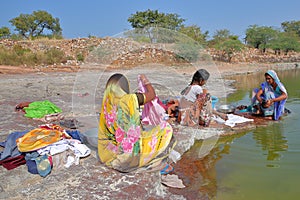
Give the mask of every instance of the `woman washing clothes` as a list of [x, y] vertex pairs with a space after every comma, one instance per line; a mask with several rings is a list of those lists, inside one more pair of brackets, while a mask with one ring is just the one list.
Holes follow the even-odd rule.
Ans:
[[147, 90], [145, 93], [130, 93], [129, 83], [126, 77], [121, 74], [114, 74], [109, 79], [106, 86], [102, 103], [99, 126], [98, 139], [98, 153], [100, 160], [108, 166], [122, 172], [129, 172], [142, 167], [149, 169], [157, 167], [161, 165], [165, 167], [162, 174], [174, 170], [170, 166], [162, 162], [167, 159], [168, 154], [171, 148], [173, 142], [172, 137], [173, 131], [169, 123], [165, 121], [158, 125], [145, 130], [141, 123], [140, 106], [153, 100], [156, 96], [154, 89], [145, 75], [140, 75], [139, 77]]
[[216, 114], [221, 115], [212, 109], [212, 103], [211, 96], [206, 89], [202, 88], [206, 83], [210, 75], [208, 71], [204, 69], [200, 69], [193, 74], [192, 80], [189, 86], [184, 89], [181, 93], [183, 95], [180, 101], [180, 113], [178, 119], [181, 125], [192, 126], [196, 126], [200, 125], [205, 126], [209, 126], [211, 119], [212, 114]]
[[279, 120], [282, 115], [284, 112], [284, 106], [286, 102], [286, 100], [288, 96], [287, 92], [284, 86], [280, 81], [275, 71], [273, 70], [268, 70], [265, 74], [265, 79], [266, 81], [262, 83], [260, 89], [256, 88], [254, 91], [252, 101], [252, 107], [254, 108], [253, 113], [256, 114], [263, 115], [264, 117], [268, 117], [273, 119], [274, 120]]

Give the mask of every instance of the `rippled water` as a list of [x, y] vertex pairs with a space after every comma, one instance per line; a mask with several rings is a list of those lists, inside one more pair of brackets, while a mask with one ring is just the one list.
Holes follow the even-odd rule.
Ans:
[[[208, 155], [203, 158], [196, 157], [201, 145], [201, 141], [197, 142], [194, 146], [184, 157], [180, 162], [191, 163], [189, 170], [193, 176], [183, 179], [187, 185], [188, 196], [194, 197], [205, 197], [211, 199], [231, 200], [236, 199], [299, 199], [300, 161], [299, 157], [300, 155], [300, 97], [300, 69], [279, 71], [278, 75], [288, 90], [289, 96], [286, 106], [292, 113], [279, 122], [276, 122], [266, 127], [260, 127], [254, 130], [245, 132], [237, 135], [220, 138], [218, 143], [214, 149]], [[237, 92], [229, 97], [227, 101], [237, 104], [246, 104], [250, 102], [251, 90], [265, 79], [262, 73], [253, 75], [234, 77], [237, 82]]]

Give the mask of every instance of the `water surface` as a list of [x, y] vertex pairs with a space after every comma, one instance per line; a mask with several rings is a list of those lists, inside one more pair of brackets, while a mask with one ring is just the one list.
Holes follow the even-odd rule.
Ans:
[[[300, 69], [294, 70], [278, 71], [278, 75], [288, 90], [289, 97], [286, 106], [292, 113], [284, 118], [280, 121], [272, 123], [265, 127], [260, 127], [256, 129], [235, 135], [220, 138], [218, 143], [212, 151], [205, 157], [198, 157], [197, 154], [201, 145], [201, 141], [197, 142], [190, 151], [186, 153], [180, 162], [191, 163], [189, 171], [192, 175], [188, 178], [183, 178], [188, 187], [186, 188], [187, 196], [193, 198], [197, 197], [202, 198], [227, 200], [242, 199], [299, 199], [300, 161], [300, 122]], [[253, 87], [258, 87], [260, 82], [264, 81], [264, 74], [249, 75], [234, 77], [238, 84], [236, 84], [237, 92], [229, 96], [227, 102], [238, 105], [249, 105]]]

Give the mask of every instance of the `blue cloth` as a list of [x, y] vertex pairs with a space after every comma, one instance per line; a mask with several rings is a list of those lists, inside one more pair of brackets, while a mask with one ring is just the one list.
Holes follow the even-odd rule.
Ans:
[[[26, 163], [28, 169], [28, 173], [29, 172], [33, 174], [38, 174], [43, 177], [46, 177], [51, 172], [52, 168], [52, 164], [49, 159], [49, 156], [47, 155], [39, 155], [35, 153], [31, 154], [32, 155], [27, 155], [29, 153], [26, 153]], [[37, 157], [35, 156], [38, 155]]]
[[80, 136], [81, 135], [80, 131], [76, 130], [66, 130], [67, 133], [74, 139], [76, 139], [82, 142], [83, 142]]
[[35, 160], [27, 160], [26, 163], [28, 171], [29, 172], [32, 174], [38, 174], [39, 173], [37, 167]]
[[0, 146], [4, 147], [4, 149], [1, 153], [0, 151], [0, 160], [3, 160], [9, 157], [13, 157], [18, 156], [22, 154], [18, 149], [17, 147], [16, 140], [26, 134], [29, 131], [24, 131], [20, 132], [13, 132], [10, 134], [8, 136], [5, 142], [0, 142]]

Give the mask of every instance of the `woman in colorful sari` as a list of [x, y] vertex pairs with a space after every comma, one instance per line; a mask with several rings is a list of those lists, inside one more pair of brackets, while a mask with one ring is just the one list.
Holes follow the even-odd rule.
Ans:
[[268, 70], [265, 74], [265, 79], [266, 81], [261, 84], [261, 88], [259, 89], [254, 89], [254, 94], [252, 100], [253, 107], [256, 108], [253, 113], [260, 114], [261, 114], [266, 117], [272, 117], [272, 119], [277, 120], [281, 117], [284, 112], [284, 106], [286, 102], [286, 100], [288, 96], [286, 89], [282, 83], [281, 83], [279, 78], [274, 70]]
[[98, 137], [98, 153], [100, 160], [108, 166], [122, 172], [129, 172], [142, 167], [149, 169], [159, 166], [166, 159], [171, 148], [171, 140], [173, 132], [171, 126], [165, 121], [158, 125], [145, 130], [141, 123], [140, 106], [152, 100], [156, 97], [155, 91], [145, 75], [140, 75], [139, 77], [147, 90], [145, 93], [130, 93], [128, 80], [123, 74], [114, 74], [108, 80], [104, 94], [100, 117]]
[[212, 102], [210, 94], [204, 89], [202, 87], [207, 81], [210, 75], [208, 71], [204, 69], [200, 69], [194, 73], [192, 80], [189, 86], [184, 89], [181, 93], [183, 95], [180, 101], [180, 111], [178, 119], [181, 125], [192, 126], [198, 126], [200, 125], [205, 126], [209, 126], [211, 118], [213, 111], [212, 106]]

